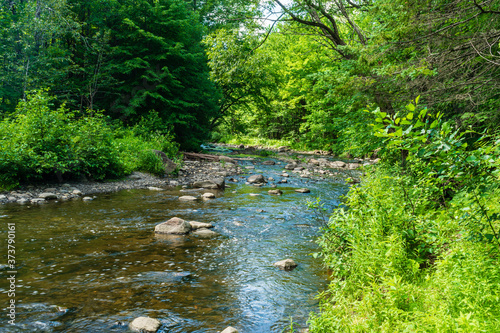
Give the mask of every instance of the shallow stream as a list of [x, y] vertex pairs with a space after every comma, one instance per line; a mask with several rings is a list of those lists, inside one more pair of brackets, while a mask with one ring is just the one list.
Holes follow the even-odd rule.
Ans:
[[[328, 209], [339, 205], [339, 197], [349, 189], [343, 182], [316, 178], [301, 178], [289, 172], [288, 184], [277, 184], [283, 192], [282, 196], [268, 195], [269, 186], [257, 187], [245, 184], [246, 175], [233, 176], [238, 182], [226, 182], [230, 187], [223, 192], [214, 190], [217, 199], [192, 202], [178, 201], [180, 195], [200, 195], [208, 190], [194, 191], [179, 188], [162, 191], [131, 190], [99, 195], [91, 202], [75, 201], [26, 206], [16, 205], [0, 206], [2, 265], [7, 261], [7, 224], [16, 222], [16, 327], [7, 324], [6, 309], [9, 300], [6, 267], [3, 268], [0, 289], [1, 309], [0, 332], [129, 332], [127, 324], [138, 316], [151, 316], [163, 322], [160, 332], [219, 332], [230, 325], [244, 333], [281, 332], [294, 322], [296, 327], [305, 327], [309, 312], [317, 310], [316, 294], [326, 289], [329, 280], [320, 260], [310, 255], [318, 250], [315, 240], [321, 223], [314, 212], [306, 209], [306, 201], [320, 197]], [[186, 236], [157, 237], [153, 232], [155, 225], [175, 216], [188, 220], [213, 223], [220, 237], [209, 239]], [[281, 180], [282, 165], [268, 166], [256, 161], [242, 162], [255, 168], [248, 171]], [[293, 258], [299, 266], [291, 272], [278, 270], [272, 263], [287, 258]], [[293, 190], [308, 187], [312, 192], [304, 195]]]

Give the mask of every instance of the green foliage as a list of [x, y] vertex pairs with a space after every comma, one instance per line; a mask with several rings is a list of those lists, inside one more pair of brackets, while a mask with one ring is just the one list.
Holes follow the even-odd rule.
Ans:
[[150, 173], [159, 176], [163, 176], [165, 173], [165, 168], [163, 164], [162, 159], [151, 150], [147, 150], [139, 152], [138, 163], [138, 170]]
[[[470, 237], [478, 232], [476, 219], [481, 219], [482, 211], [481, 204], [474, 201], [474, 196], [462, 192], [451, 200], [447, 210], [432, 209], [433, 203], [428, 201], [427, 188], [415, 185], [415, 179], [402, 173], [400, 167], [383, 166], [385, 170], [373, 170], [365, 177], [361, 187], [352, 188], [346, 203], [349, 209], [339, 209], [333, 214], [321, 240], [324, 261], [333, 272], [333, 278], [328, 291], [322, 294], [321, 314], [311, 316], [310, 325], [311, 332], [364, 332], [368, 331], [387, 332], [436, 332], [443, 331], [492, 332], [500, 329], [499, 313], [500, 299], [498, 292], [500, 285], [498, 262], [500, 251], [493, 237]], [[487, 192], [487, 208], [489, 216], [500, 209], [498, 188], [491, 187]], [[494, 226], [498, 229], [500, 225], [495, 216]]]
[[112, 128], [102, 114], [96, 112], [78, 113], [68, 110], [64, 105], [55, 109], [52, 103], [53, 100], [46, 91], [29, 92], [27, 101], [20, 102], [14, 114], [0, 122], [0, 188], [11, 189], [22, 183], [45, 179], [55, 179], [87, 177], [97, 180], [121, 177], [135, 170], [140, 170], [159, 175], [164, 175], [164, 169], [160, 159], [151, 151], [152, 149], [163, 150], [172, 158], [176, 157], [178, 152], [178, 144], [172, 142], [172, 137], [166, 129], [163, 133], [157, 132], [143, 132], [149, 122], [156, 117], [154, 113], [132, 129]]
[[185, 149], [196, 149], [208, 136], [211, 124], [218, 112], [218, 90], [209, 78], [206, 56], [201, 41], [204, 29], [197, 15], [190, 10], [187, 3], [181, 0], [102, 1], [98, 0], [61, 0], [25, 1], [11, 0], [0, 6], [0, 96], [0, 114], [12, 114], [19, 100], [24, 98], [27, 91], [49, 87], [56, 98], [55, 105], [65, 104], [73, 110], [104, 110], [105, 115], [123, 121], [129, 126], [133, 126], [152, 110], [156, 110], [159, 117]]

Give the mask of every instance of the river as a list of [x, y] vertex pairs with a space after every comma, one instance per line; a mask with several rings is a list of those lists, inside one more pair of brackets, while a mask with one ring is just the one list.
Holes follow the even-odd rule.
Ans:
[[[94, 201], [86, 202], [80, 200], [28, 206], [3, 204], [0, 209], [2, 259], [7, 260], [7, 224], [16, 224], [15, 240], [17, 268], [16, 281], [16, 326], [8, 324], [7, 312], [9, 283], [4, 277], [0, 283], [1, 300], [4, 315], [0, 323], [0, 332], [128, 332], [128, 323], [138, 316], [152, 316], [162, 322], [161, 332], [219, 332], [230, 325], [242, 332], [283, 332], [294, 322], [294, 327], [305, 327], [309, 312], [318, 310], [317, 294], [327, 288], [328, 278], [320, 258], [316, 259], [310, 254], [319, 251], [315, 241], [321, 226], [316, 213], [306, 208], [306, 202], [320, 197], [329, 211], [340, 203], [339, 197], [347, 192], [348, 187], [344, 182], [313, 177], [304, 179], [291, 173], [287, 184], [277, 184], [284, 194], [280, 196], [267, 194], [270, 186], [257, 187], [245, 184], [246, 175], [234, 176], [238, 182], [226, 182], [230, 187], [223, 191], [213, 191], [217, 199], [192, 202], [179, 201], [178, 197], [184, 195], [199, 195], [207, 191], [188, 191], [177, 188], [163, 191], [131, 190], [99, 195]], [[157, 237], [153, 232], [155, 225], [175, 216], [188, 220], [213, 223], [220, 236], [210, 239], [187, 236]], [[261, 165], [262, 158], [242, 163], [255, 168], [248, 171], [281, 180], [282, 165]], [[293, 258], [299, 265], [295, 270], [287, 272], [274, 267], [272, 263], [287, 258]], [[310, 189], [311, 193], [298, 193], [293, 190], [302, 187]], [[8, 276], [4, 267], [2, 276]]]

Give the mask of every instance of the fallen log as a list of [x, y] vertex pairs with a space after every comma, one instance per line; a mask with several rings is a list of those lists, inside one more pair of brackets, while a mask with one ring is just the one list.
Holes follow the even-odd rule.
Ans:
[[232, 158], [226, 156], [220, 155], [213, 155], [209, 154], [195, 153], [183, 152], [182, 154], [184, 155], [184, 159], [191, 160], [198, 160], [219, 161], [223, 161], [236, 164], [237, 162]]

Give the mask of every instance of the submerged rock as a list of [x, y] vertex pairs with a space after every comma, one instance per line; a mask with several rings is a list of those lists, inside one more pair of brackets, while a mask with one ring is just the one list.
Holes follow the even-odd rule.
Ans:
[[160, 321], [154, 318], [146, 317], [137, 317], [139, 318], [135, 318], [130, 324], [129, 327], [132, 331], [139, 332], [157, 332], [161, 325]]
[[290, 271], [297, 267], [298, 265], [294, 260], [290, 259], [286, 259], [277, 262], [273, 264], [276, 267], [283, 270]]
[[310, 190], [306, 188], [302, 188], [300, 189], [295, 189], [295, 192], [302, 193], [310, 193]]
[[275, 165], [275, 162], [271, 160], [267, 160], [262, 163], [264, 165]]
[[164, 234], [185, 234], [189, 233], [192, 229], [192, 225], [188, 222], [184, 220], [177, 217], [173, 217], [167, 221], [159, 224], [155, 226], [155, 233]]

